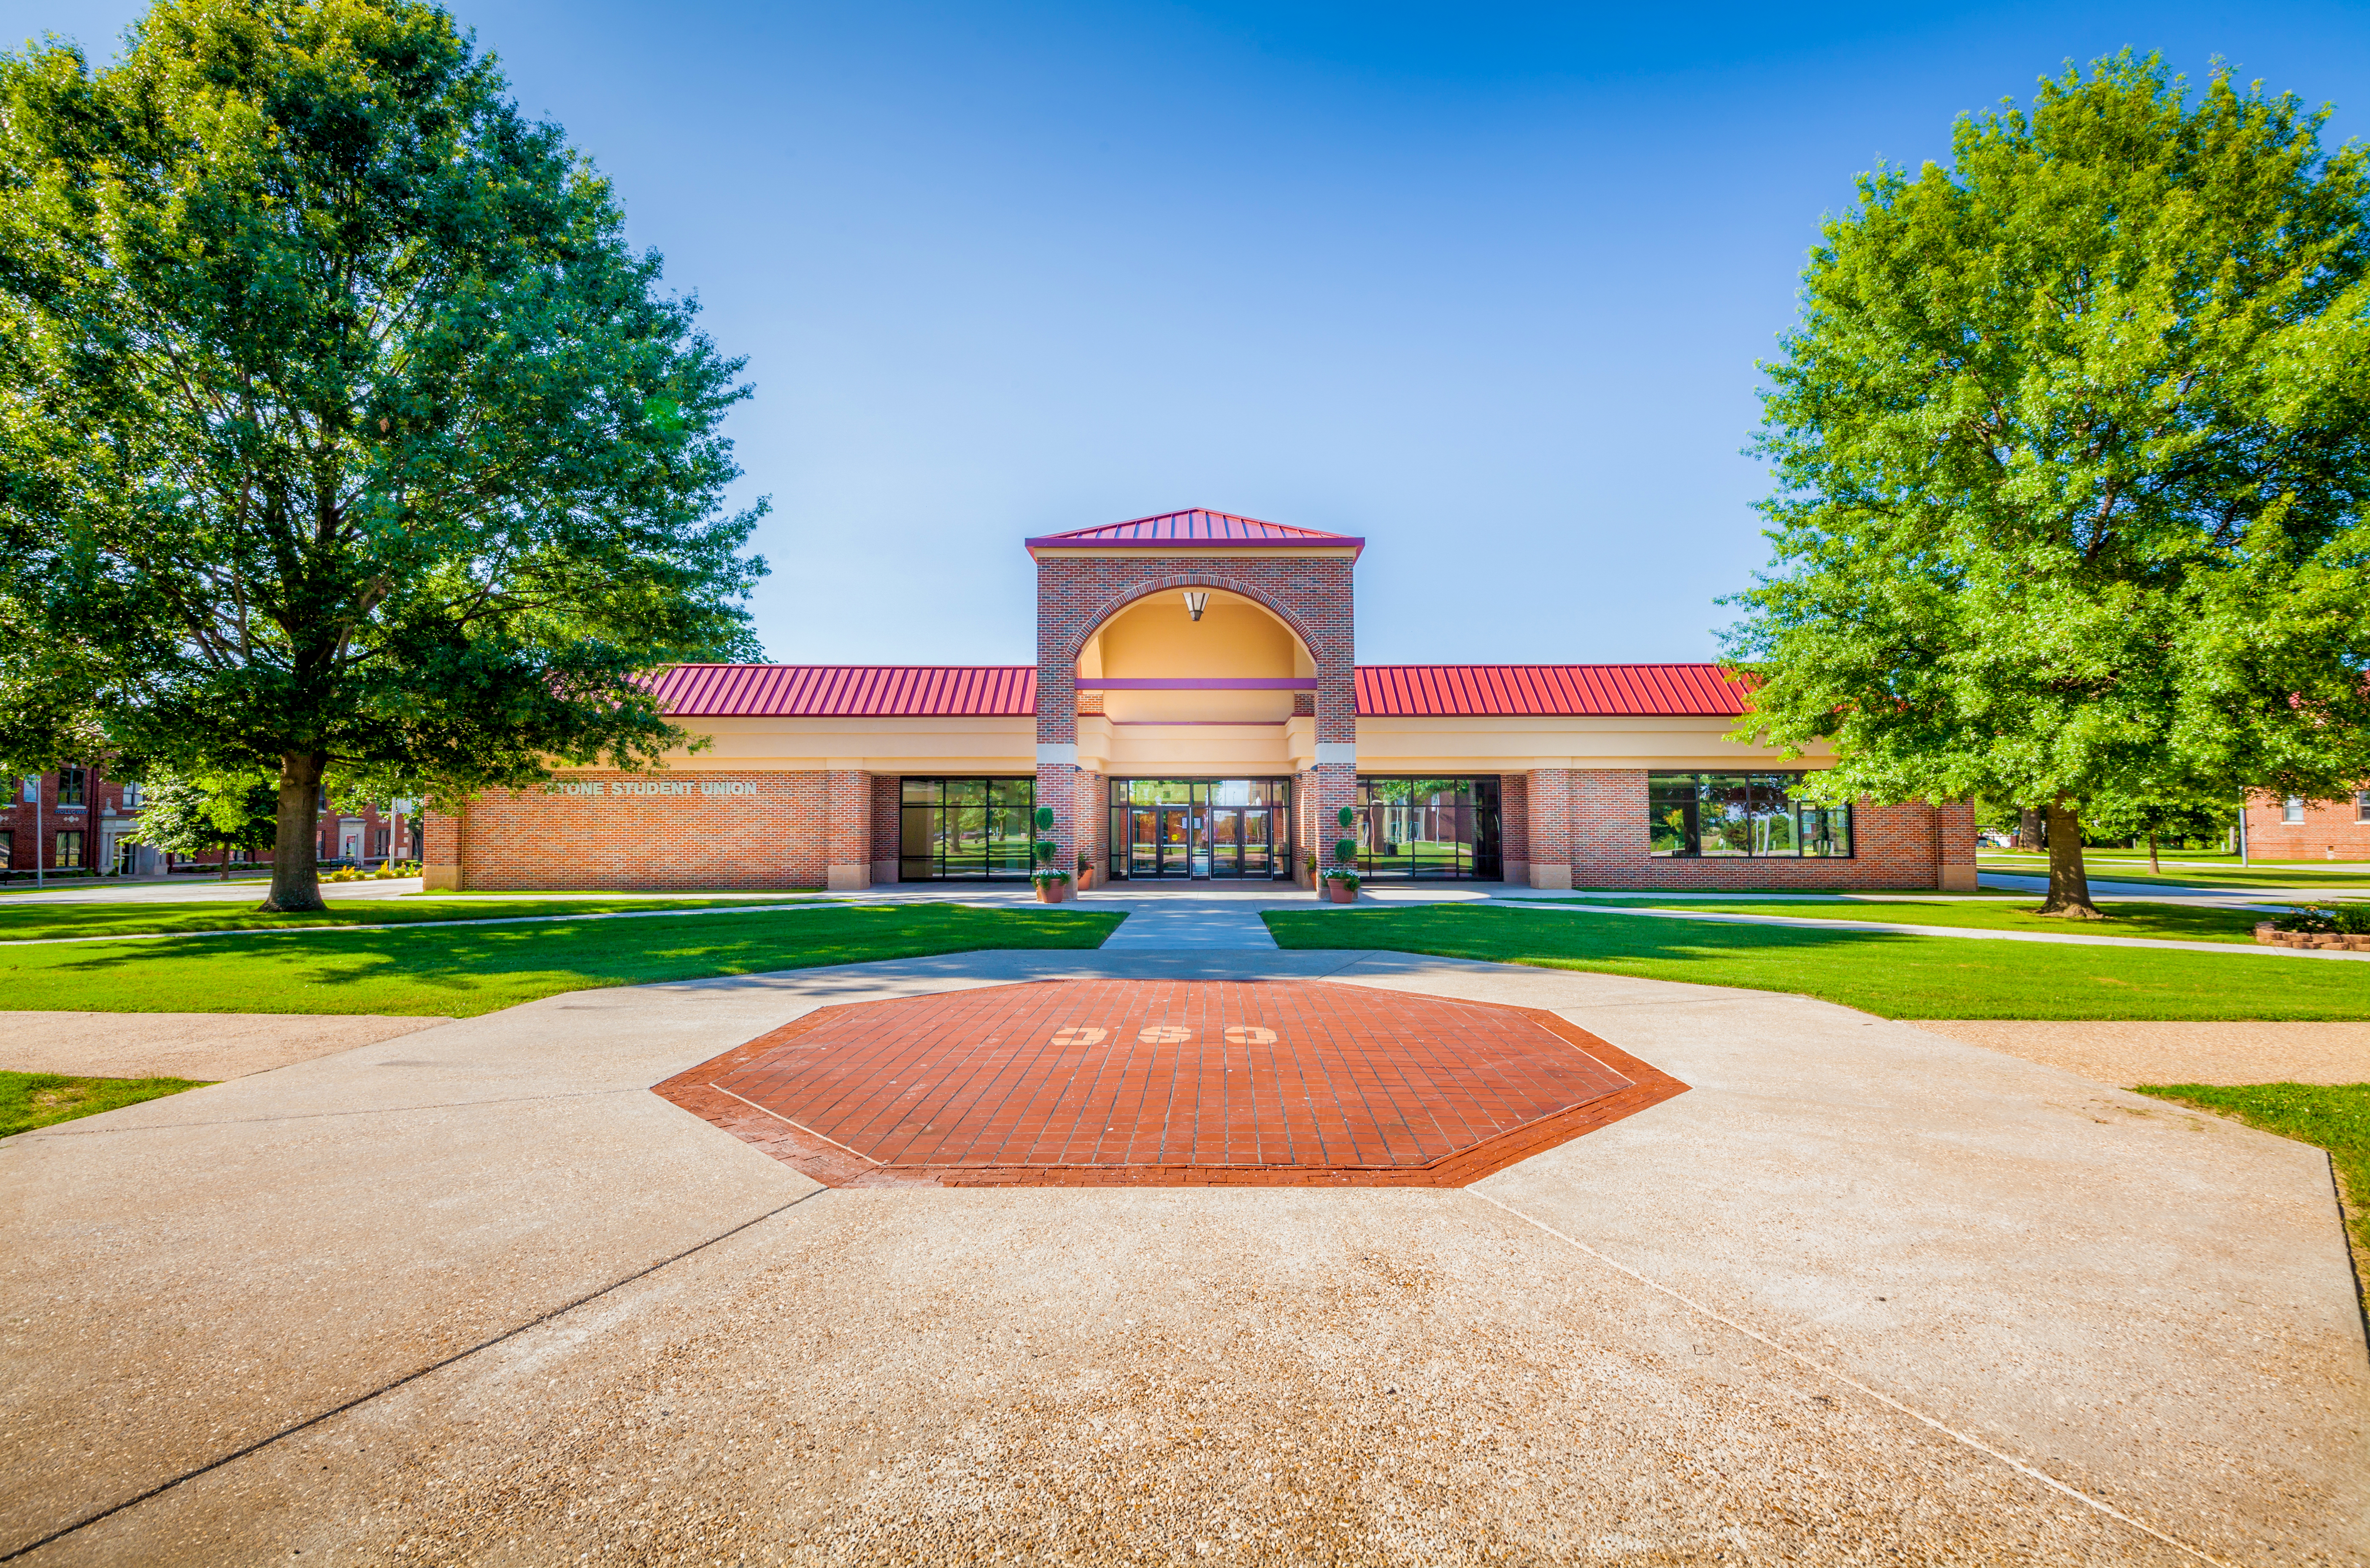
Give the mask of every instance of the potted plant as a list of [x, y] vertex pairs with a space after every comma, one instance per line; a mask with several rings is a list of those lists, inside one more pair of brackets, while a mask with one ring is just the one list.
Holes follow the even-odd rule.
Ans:
[[[1344, 836], [1336, 841], [1333, 847], [1334, 864], [1324, 873], [1323, 882], [1327, 894], [1333, 903], [1353, 904], [1360, 880], [1357, 869], [1357, 844], [1354, 838]], [[1352, 807], [1343, 806], [1338, 813], [1339, 824], [1345, 830], [1353, 826], [1355, 816]]]
[[1310, 851], [1304, 856], [1304, 866], [1311, 887], [1319, 900], [1327, 899], [1329, 895], [1327, 885], [1319, 875], [1320, 861], [1316, 852]]
[[1090, 862], [1090, 856], [1084, 850], [1080, 850], [1076, 857], [1076, 888], [1081, 892], [1092, 885], [1093, 868]]
[[[1071, 873], [1057, 867], [1054, 862], [1059, 853], [1059, 844], [1048, 836], [1041, 837], [1032, 847], [1033, 869], [1031, 878], [1038, 900], [1050, 904], [1059, 903], [1068, 896]], [[1040, 833], [1049, 835], [1054, 824], [1054, 814], [1051, 807], [1040, 807], [1035, 813], [1035, 823]]]

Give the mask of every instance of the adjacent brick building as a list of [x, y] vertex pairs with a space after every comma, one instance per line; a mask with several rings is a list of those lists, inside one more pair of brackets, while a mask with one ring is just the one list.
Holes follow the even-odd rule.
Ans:
[[2370, 860], [2370, 790], [2359, 790], [2338, 801], [2320, 802], [2262, 794], [2249, 799], [2245, 809], [2245, 826], [2249, 858], [2263, 860]]
[[[0, 870], [11, 878], [32, 873], [155, 875], [188, 867], [221, 866], [220, 849], [197, 856], [170, 855], [132, 838], [144, 801], [138, 782], [108, 777], [99, 765], [79, 765], [15, 779], [6, 802], [0, 805]], [[316, 823], [320, 858], [368, 865], [419, 858], [423, 824], [418, 813], [400, 801], [385, 814], [372, 807], [358, 814], [333, 810], [326, 803]]]
[[1536, 887], [1974, 887], [1972, 813], [1961, 804], [1826, 805], [1803, 796], [1803, 778], [1827, 763], [1729, 740], [1749, 695], [1714, 665], [1358, 666], [1353, 577], [1363, 539], [1195, 510], [1027, 539], [1039, 582], [1033, 666], [701, 665], [669, 668], [653, 678], [672, 717], [710, 743], [650, 775], [571, 771], [540, 790], [489, 792], [426, 827], [429, 885], [493, 888], [864, 887], [874, 883], [1026, 877], [1034, 842], [1052, 841], [1057, 865], [1095, 880], [1306, 881], [1344, 839], [1368, 879], [1511, 881]]

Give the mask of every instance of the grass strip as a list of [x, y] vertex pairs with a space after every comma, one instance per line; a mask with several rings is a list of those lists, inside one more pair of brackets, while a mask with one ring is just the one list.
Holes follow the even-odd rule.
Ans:
[[[2134, 865], [2100, 862], [2086, 857], [2086, 874], [2091, 882], [2157, 886], [2242, 891], [2260, 889], [2321, 889], [2353, 892], [2370, 896], [2370, 870], [2350, 872], [2312, 866], [2238, 868], [2234, 862], [2188, 868], [2167, 862], [2165, 875], [2151, 875], [2144, 859]], [[1979, 871], [2046, 878], [2049, 870], [2045, 856], [1978, 856]]]
[[0, 1071], [0, 1138], [6, 1136], [203, 1086], [201, 1081], [173, 1078], [117, 1078], [72, 1077], [54, 1074]]
[[2335, 1170], [2348, 1235], [2353, 1250], [2358, 1283], [2370, 1290], [2370, 1084], [2322, 1085], [2280, 1082], [2243, 1086], [2190, 1084], [2134, 1086], [2134, 1091], [2227, 1116], [2251, 1126], [2327, 1150]]
[[359, 931], [335, 944], [301, 940], [301, 933], [190, 939], [170, 943], [98, 943], [0, 949], [0, 986], [15, 1009], [126, 1012], [162, 1011], [475, 1016], [559, 992], [985, 950], [1097, 948], [1123, 917], [1120, 913], [1061, 909], [985, 909], [958, 905], [829, 905], [788, 912], [415, 929], [396, 926]]
[[2269, 917], [2255, 911], [2141, 902], [2117, 902], [2103, 905], [2108, 919], [2072, 921], [2037, 915], [2037, 905], [1901, 901], [1766, 902], [1688, 900], [1641, 905], [1654, 909], [2001, 930], [2051, 934], [2252, 944], [2254, 925]]
[[1289, 949], [1377, 949], [1805, 995], [1893, 1019], [2160, 1020], [2370, 1020], [2370, 964], [2089, 945], [1995, 942], [1860, 929], [1748, 925], [1464, 905], [1372, 910], [1267, 912], [1263, 917], [1280, 946]]
[[61, 904], [0, 908], [0, 941], [195, 932], [394, 925], [432, 921], [668, 910], [812, 901], [809, 899], [760, 894], [660, 899], [600, 897], [526, 898], [406, 897], [334, 903], [325, 914], [261, 914], [246, 902]]

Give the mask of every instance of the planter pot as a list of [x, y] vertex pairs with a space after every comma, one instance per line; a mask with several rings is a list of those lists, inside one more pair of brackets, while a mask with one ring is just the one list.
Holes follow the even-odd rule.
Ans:
[[1040, 903], [1057, 904], [1064, 901], [1069, 895], [1069, 884], [1056, 882], [1048, 882], [1036, 883], [1036, 894]]
[[1353, 886], [1338, 881], [1329, 882], [1329, 896], [1331, 902], [1347, 905], [1354, 903], [1356, 896], [1356, 890]]

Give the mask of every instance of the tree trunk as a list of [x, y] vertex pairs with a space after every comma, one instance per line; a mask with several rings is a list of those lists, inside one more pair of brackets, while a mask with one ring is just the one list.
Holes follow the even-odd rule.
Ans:
[[2046, 809], [2049, 850], [2049, 889], [2039, 914], [2074, 919], [2097, 919], [2105, 917], [2091, 901], [2088, 889], [2078, 809], [2062, 801], [2052, 802]]
[[2147, 844], [2152, 873], [2157, 875], [2161, 875], [2161, 869], [2159, 861], [2157, 838], [2155, 832], [2151, 831], [2147, 836]]
[[271, 889], [260, 911], [281, 913], [320, 912], [326, 908], [317, 882], [316, 804], [325, 759], [317, 755], [293, 753], [284, 755], [279, 784]]
[[229, 841], [225, 840], [221, 843], [220, 850], [221, 856], [221, 870], [219, 875], [219, 880], [225, 882], [229, 880], [229, 872], [231, 866], [232, 847]]
[[2037, 809], [2027, 808], [2020, 810], [2017, 843], [2017, 848], [2026, 851], [2037, 851], [2042, 847], [2042, 815]]

